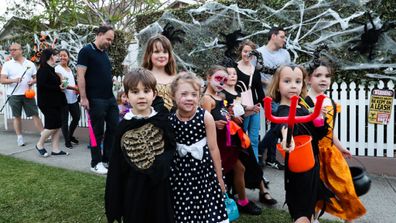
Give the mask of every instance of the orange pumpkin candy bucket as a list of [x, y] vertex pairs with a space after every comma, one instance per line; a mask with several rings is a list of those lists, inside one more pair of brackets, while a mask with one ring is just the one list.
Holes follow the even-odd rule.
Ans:
[[34, 90], [29, 88], [29, 90], [28, 88], [25, 92], [25, 96], [26, 98], [31, 99], [35, 97], [35, 91]]
[[[308, 171], [309, 170], [313, 168], [315, 164], [315, 160], [311, 143], [312, 139], [313, 138], [309, 135], [298, 135], [300, 136], [295, 136], [293, 137], [295, 144], [295, 149], [289, 153], [288, 168], [293, 172], [299, 173]], [[285, 152], [282, 147], [281, 144], [277, 144], [277, 149], [285, 159]]]

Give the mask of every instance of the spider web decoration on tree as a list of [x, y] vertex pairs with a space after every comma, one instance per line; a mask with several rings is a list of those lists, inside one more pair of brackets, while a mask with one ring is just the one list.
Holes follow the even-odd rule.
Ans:
[[172, 24], [168, 23], [167, 23], [163, 29], [162, 34], [163, 35], [169, 39], [173, 46], [178, 42], [178, 43], [182, 43], [184, 38], [184, 36], [186, 33], [181, 29], [176, 29]]
[[[39, 63], [39, 60], [41, 56], [41, 54], [44, 49], [51, 48], [55, 48], [55, 44], [56, 44], [58, 40], [56, 37], [54, 38], [51, 37], [48, 32], [41, 31], [40, 33], [40, 37], [38, 37], [35, 33], [34, 36], [34, 41], [32, 55], [30, 59], [31, 61], [35, 63]], [[51, 40], [52, 42], [52, 43], [50, 42]]]
[[368, 27], [368, 23], [364, 24], [364, 33], [360, 35], [360, 40], [354, 40], [350, 42], [354, 43], [358, 43], [348, 48], [349, 51], [357, 51], [361, 54], [365, 54], [368, 53], [368, 60], [371, 61], [374, 57], [375, 55], [374, 50], [377, 43], [382, 33], [386, 32], [390, 29], [396, 27], [396, 23], [395, 21], [389, 22], [390, 21], [385, 21], [383, 25], [379, 28], [378, 29], [374, 23], [374, 22], [370, 12], [366, 12], [367, 16], [368, 14], [369, 23], [371, 26], [370, 30]]
[[240, 29], [238, 30], [236, 30], [228, 34], [225, 34], [221, 32], [219, 33], [224, 39], [224, 41], [218, 41], [218, 44], [224, 44], [226, 47], [225, 56], [229, 57], [230, 58], [237, 58], [237, 55], [236, 50], [241, 42], [242, 42], [241, 38], [246, 36], [246, 34], [242, 33], [242, 30]]
[[319, 67], [321, 62], [320, 61], [321, 51], [330, 49], [329, 48], [326, 44], [321, 44], [323, 45], [319, 45], [315, 50], [313, 54], [314, 57], [312, 61], [309, 62], [304, 65], [308, 73], [312, 73], [317, 67]]
[[[169, 23], [186, 33], [182, 43], [173, 49], [179, 66], [186, 70], [193, 70], [201, 76], [209, 66], [223, 58], [228, 48], [224, 46], [227, 36], [238, 30], [242, 30], [245, 35], [238, 40], [250, 39], [260, 46], [266, 44], [266, 35], [272, 26], [282, 24], [287, 31], [286, 42], [286, 48], [291, 53], [293, 62], [302, 63], [310, 61], [316, 48], [322, 44], [326, 44], [330, 48], [322, 54], [339, 66], [340, 73], [345, 73], [349, 70], [366, 70], [371, 69], [382, 70], [386, 68], [396, 68], [396, 29], [391, 29], [382, 33], [374, 49], [376, 56], [372, 61], [367, 61], [367, 56], [360, 54], [352, 57], [348, 49], [351, 45], [351, 41], [356, 40], [364, 31], [364, 26], [351, 22], [358, 20], [366, 20], [367, 5], [349, 0], [348, 4], [355, 10], [344, 11], [346, 3], [325, 0], [314, 3], [298, 0], [290, 0], [279, 8], [272, 8], [265, 4], [261, 4], [254, 10], [238, 7], [238, 5], [225, 5], [215, 2], [208, 2], [195, 9], [190, 9], [186, 12], [188, 17], [181, 20], [170, 12], [166, 12], [156, 21], [139, 32], [137, 36], [139, 43], [139, 53], [143, 52], [147, 33], [156, 32], [156, 24], [165, 24]], [[373, 22], [377, 28], [382, 27], [380, 17], [373, 17]], [[228, 56], [233, 52], [227, 51]], [[351, 76], [351, 71], [347, 74]]]

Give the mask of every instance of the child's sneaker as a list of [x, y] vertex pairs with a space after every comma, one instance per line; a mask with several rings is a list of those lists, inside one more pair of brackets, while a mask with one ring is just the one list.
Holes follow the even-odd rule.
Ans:
[[103, 175], [107, 174], [107, 170], [108, 171], [103, 165], [102, 162], [99, 162], [95, 167], [91, 167], [91, 171], [98, 174], [103, 174]]
[[266, 165], [273, 168], [274, 169], [280, 170], [284, 170], [284, 165], [279, 162], [276, 160], [274, 162], [270, 162], [268, 161], [267, 160]]

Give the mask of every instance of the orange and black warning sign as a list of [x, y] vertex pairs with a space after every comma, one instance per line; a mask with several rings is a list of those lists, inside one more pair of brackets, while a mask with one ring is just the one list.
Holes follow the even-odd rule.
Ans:
[[388, 124], [389, 121], [392, 113], [393, 101], [394, 95], [394, 91], [387, 89], [373, 89], [371, 93], [369, 109], [368, 118], [368, 122], [372, 124]]

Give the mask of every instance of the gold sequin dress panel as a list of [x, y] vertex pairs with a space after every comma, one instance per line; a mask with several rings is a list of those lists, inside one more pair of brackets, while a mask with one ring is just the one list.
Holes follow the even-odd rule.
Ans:
[[158, 95], [162, 97], [163, 98], [165, 107], [169, 110], [173, 107], [173, 103], [171, 95], [170, 85], [171, 85], [170, 83], [166, 84], [161, 84], [157, 83], [156, 88], [158, 92]]

